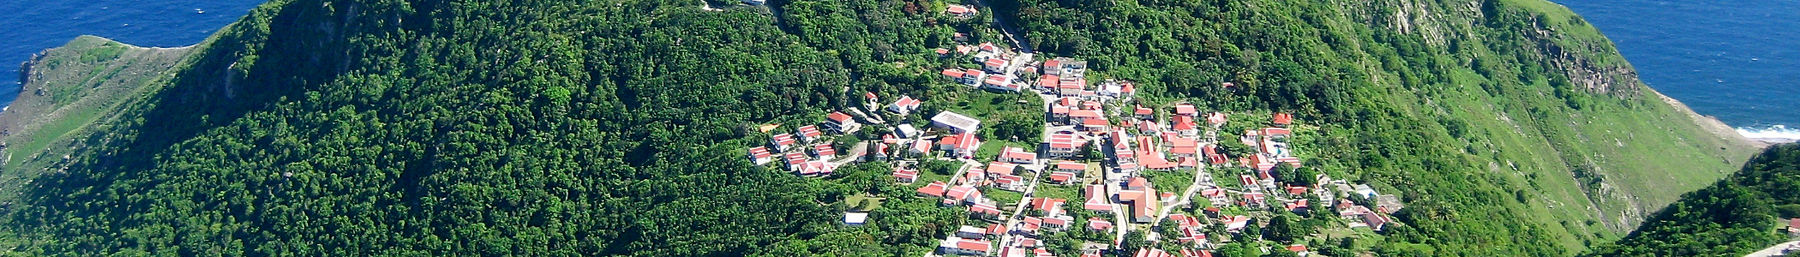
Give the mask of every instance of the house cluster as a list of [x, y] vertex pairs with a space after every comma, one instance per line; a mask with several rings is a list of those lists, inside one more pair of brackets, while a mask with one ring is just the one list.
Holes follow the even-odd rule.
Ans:
[[784, 133], [771, 136], [769, 145], [749, 148], [747, 158], [757, 165], [767, 165], [779, 157], [784, 168], [799, 175], [806, 176], [824, 176], [829, 175], [840, 165], [829, 161], [838, 155], [836, 149], [833, 144], [822, 139], [824, 134], [816, 125], [809, 125], [796, 128], [792, 133]]
[[[990, 42], [985, 42], [975, 46], [958, 46], [957, 54], [966, 55], [974, 62], [981, 65], [981, 69], [962, 69], [952, 68], [941, 71], [942, 75], [959, 83], [966, 85], [994, 91], [1015, 93], [1023, 91], [1024, 86], [1017, 82], [1018, 75], [1014, 73], [1013, 59], [1018, 55]], [[945, 48], [937, 50], [941, 56], [949, 57], [951, 52]]]

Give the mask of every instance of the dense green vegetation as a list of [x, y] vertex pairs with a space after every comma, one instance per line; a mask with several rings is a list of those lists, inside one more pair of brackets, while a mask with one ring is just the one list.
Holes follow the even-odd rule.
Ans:
[[1742, 256], [1788, 239], [1784, 232], [1777, 232], [1786, 225], [1777, 221], [1800, 217], [1800, 178], [1800, 145], [1788, 144], [1773, 147], [1752, 159], [1737, 173], [1706, 188], [1683, 195], [1683, 199], [1663, 209], [1631, 234], [1614, 243], [1597, 248], [1586, 255], [1593, 256]]
[[[936, 56], [930, 49], [951, 46], [952, 32], [999, 43], [1000, 33], [983, 23], [990, 14], [1018, 23], [1044, 54], [1090, 59], [1095, 77], [1139, 80], [1146, 101], [1190, 100], [1210, 109], [1250, 113], [1294, 112], [1309, 124], [1295, 143], [1309, 158], [1306, 170], [1342, 175], [1403, 196], [1409, 206], [1379, 244], [1362, 248], [1387, 256], [1555, 256], [1576, 253], [1587, 241], [1614, 233], [1592, 222], [1624, 210], [1621, 195], [1660, 199], [1653, 191], [1597, 196], [1600, 187], [1699, 188], [1637, 173], [1711, 179], [1748, 147], [1707, 134], [1632, 80], [1598, 80], [1563, 70], [1628, 71], [1605, 41], [1583, 23], [1536, 0], [1486, 1], [1474, 9], [1451, 2], [1224, 0], [1196, 1], [1001, 1], [979, 19], [949, 19], [939, 11], [947, 0], [791, 0], [756, 8], [715, 1], [538, 1], [274, 0], [214, 37], [173, 77], [85, 137], [68, 161], [35, 160], [13, 170], [62, 170], [35, 178], [5, 211], [0, 244], [19, 256], [172, 255], [184, 256], [367, 255], [895, 256], [920, 254], [966, 219], [962, 212], [909, 196], [914, 186], [890, 184], [883, 162], [849, 166], [829, 178], [802, 178], [742, 161], [743, 149], [767, 141], [754, 125], [780, 122], [785, 130], [819, 121], [827, 111], [860, 105], [862, 92], [912, 96], [929, 101], [922, 113], [956, 109], [983, 118], [987, 139], [1038, 142], [1034, 98], [986, 93], [947, 84], [934, 70], [968, 63]], [[848, 227], [836, 223], [842, 210], [873, 208], [870, 226]], [[926, 178], [948, 177], [958, 163], [925, 162]], [[1284, 227], [1269, 233], [1299, 241], [1302, 231]], [[1613, 158], [1653, 153], [1666, 158], [1639, 161]], [[1588, 185], [1570, 184], [1569, 176], [1585, 176]], [[1589, 142], [1613, 141], [1621, 147], [1596, 147]], [[703, 11], [701, 4], [727, 6], [721, 11]], [[1106, 235], [1067, 233], [1075, 239]], [[1070, 252], [1066, 239], [1055, 251]]]
[[[1150, 102], [1190, 101], [1206, 109], [1248, 113], [1291, 112], [1306, 121], [1296, 145], [1310, 167], [1400, 194], [1411, 205], [1396, 217], [1408, 226], [1390, 231], [1377, 253], [1396, 255], [1552, 256], [1573, 254], [1597, 239], [1606, 240], [1625, 230], [1643, 209], [1673, 201], [1678, 191], [1698, 188], [1705, 181], [1722, 176], [1751, 149], [1745, 142], [1709, 134], [1638, 83], [1605, 38], [1563, 8], [1543, 1], [1509, 0], [1466, 2], [1389, 0], [1356, 2], [1259, 0], [1171, 1], [1072, 1], [1018, 0], [997, 3], [998, 15], [1021, 25], [1043, 55], [1085, 57], [1101, 77], [1135, 80]], [[1233, 138], [1244, 129], [1267, 125], [1266, 119], [1245, 123], [1234, 117], [1220, 137]], [[1225, 143], [1226, 152], [1249, 151], [1241, 144]], [[1631, 156], [1665, 155], [1672, 152], [1680, 154], [1646, 161]], [[1585, 184], [1571, 183], [1569, 177], [1580, 177]]]

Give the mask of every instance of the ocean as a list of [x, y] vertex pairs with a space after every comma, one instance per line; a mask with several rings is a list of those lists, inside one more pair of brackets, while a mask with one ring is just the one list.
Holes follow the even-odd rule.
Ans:
[[[1553, 0], [1571, 8], [1609, 36], [1650, 86], [1687, 104], [1701, 114], [1717, 117], [1749, 137], [1800, 139], [1800, 39], [1800, 0], [1699, 1], [1657, 0]], [[19, 91], [16, 67], [34, 53], [60, 45], [79, 35], [96, 35], [139, 46], [172, 47], [196, 44], [223, 26], [240, 18], [262, 0], [46, 0], [0, 0], [0, 35], [0, 66], [9, 71], [0, 73], [0, 105], [9, 104]]]
[[1552, 0], [1570, 8], [1608, 36], [1637, 70], [1641, 79], [1653, 88], [1686, 104], [1700, 114], [1714, 116], [1751, 138], [1800, 139], [1800, 39], [1800, 0], [1703, 1], [1689, 0]]
[[219, 29], [244, 16], [248, 11], [264, 1], [259, 0], [0, 0], [0, 29], [0, 68], [0, 104], [10, 104], [20, 91], [18, 65], [29, 59], [31, 55], [63, 44], [81, 35], [94, 35], [109, 38], [128, 44], [149, 47], [177, 47], [199, 43]]

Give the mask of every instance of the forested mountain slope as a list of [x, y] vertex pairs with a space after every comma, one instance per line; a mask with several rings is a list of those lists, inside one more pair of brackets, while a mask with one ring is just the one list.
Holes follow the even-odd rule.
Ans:
[[1682, 199], [1659, 211], [1634, 232], [1615, 243], [1599, 247], [1586, 255], [1592, 256], [1741, 256], [1788, 239], [1787, 235], [1777, 230], [1785, 227], [1787, 219], [1800, 219], [1800, 164], [1800, 145], [1787, 144], [1772, 147], [1749, 161], [1739, 172], [1706, 188], [1685, 194]]
[[1682, 108], [1669, 105], [1641, 84], [1605, 38], [1560, 7], [1538, 0], [1466, 1], [998, 1], [978, 19], [947, 19], [941, 0], [773, 0], [766, 8], [697, 1], [534, 1], [274, 0], [214, 37], [173, 78], [123, 111], [118, 123], [83, 140], [70, 161], [27, 164], [28, 168], [67, 169], [33, 179], [6, 211], [3, 223], [12, 255], [141, 255], [224, 256], [313, 255], [587, 255], [675, 256], [914, 255], [927, 251], [966, 214], [924, 201], [885, 202], [868, 227], [836, 226], [845, 197], [859, 192], [904, 195], [912, 189], [891, 184], [878, 164], [850, 167], [831, 180], [801, 178], [742, 161], [744, 148], [766, 142], [754, 124], [816, 122], [827, 110], [848, 106], [859, 92], [906, 93], [933, 100], [955, 95], [932, 68], [959, 64], [931, 53], [962, 31], [977, 40], [1003, 42], [985, 20], [992, 14], [1018, 25], [1043, 54], [1092, 59], [1095, 76], [1137, 80], [1150, 101], [1191, 100], [1218, 111], [1290, 111], [1321, 125], [1300, 135], [1312, 166], [1401, 194], [1409, 206], [1373, 252], [1390, 256], [1554, 256], [1580, 253], [1591, 240], [1610, 239], [1683, 191], [1699, 188], [1736, 165], [1752, 148], [1740, 138], [1708, 132]]

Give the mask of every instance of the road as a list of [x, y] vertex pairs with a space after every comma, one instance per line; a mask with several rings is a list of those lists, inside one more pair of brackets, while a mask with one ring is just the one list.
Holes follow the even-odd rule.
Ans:
[[862, 159], [863, 154], [866, 150], [868, 146], [868, 142], [860, 142], [853, 147], [848, 151], [842, 153], [845, 157], [832, 161], [833, 166], [842, 166], [854, 161]]
[[[1028, 40], [1021, 36], [1022, 34], [1021, 30], [1015, 27], [1008, 25], [1005, 20], [998, 15], [993, 15], [995, 26], [1000, 28], [1007, 38], [1013, 45], [1018, 47], [1022, 53], [1032, 53], [1033, 51]], [[983, 1], [978, 1], [978, 5], [985, 7], [992, 7], [985, 0]]]
[[1793, 251], [1793, 253], [1800, 253], [1800, 241], [1791, 241], [1789, 242], [1781, 243], [1744, 256], [1747, 257], [1766, 257], [1785, 256], [1784, 251]]

